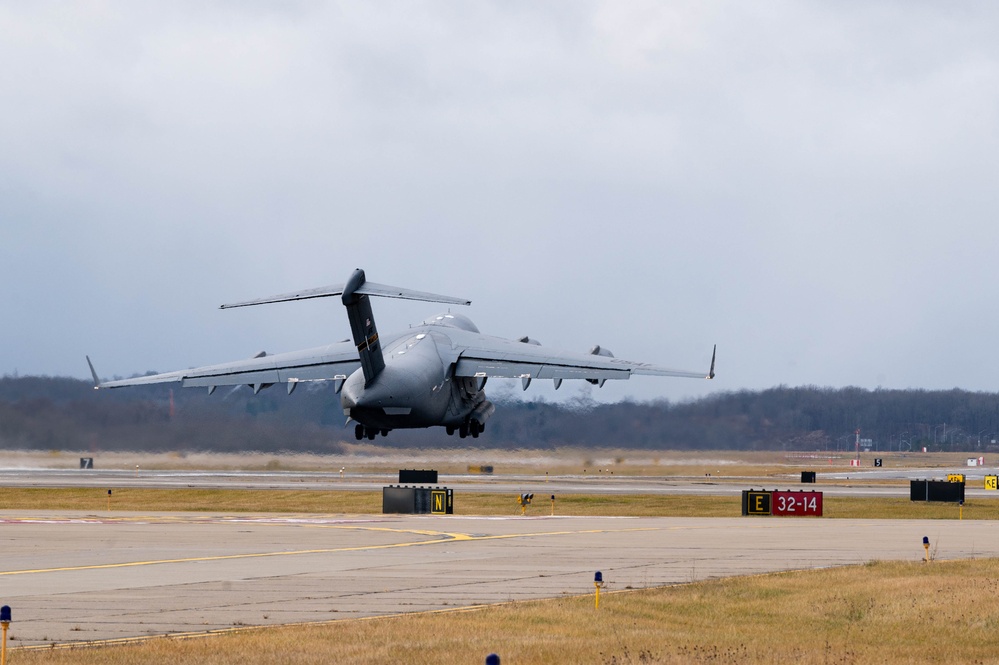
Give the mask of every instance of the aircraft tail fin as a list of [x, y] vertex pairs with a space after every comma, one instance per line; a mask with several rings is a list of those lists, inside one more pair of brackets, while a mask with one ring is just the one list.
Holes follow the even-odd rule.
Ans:
[[221, 305], [223, 309], [335, 296], [341, 296], [342, 302], [346, 308], [354, 342], [357, 348], [366, 385], [371, 383], [384, 368], [384, 361], [371, 307], [369, 296], [375, 296], [453, 304], [470, 305], [470, 300], [368, 282], [362, 269], [356, 269], [346, 283], [278, 295], [264, 298]]
[[366, 386], [371, 384], [384, 368], [385, 364], [369, 298], [362, 290], [365, 283], [365, 276], [363, 270], [357, 269], [343, 288], [342, 301], [347, 311], [353, 339], [359, 355]]

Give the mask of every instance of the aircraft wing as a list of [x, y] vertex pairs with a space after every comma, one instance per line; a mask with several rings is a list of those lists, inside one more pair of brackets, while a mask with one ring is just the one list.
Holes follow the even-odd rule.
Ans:
[[593, 380], [614, 379], [628, 379], [634, 374], [709, 379], [714, 377], [714, 352], [708, 373], [673, 369], [646, 363], [634, 362], [596, 353], [587, 354], [570, 352], [517, 341], [483, 337], [481, 342], [471, 345], [461, 352], [457, 360], [455, 372], [456, 376], [537, 379], [589, 379]]
[[257, 390], [264, 386], [279, 383], [295, 384], [308, 381], [343, 380], [360, 366], [357, 348], [350, 342], [341, 342], [322, 347], [287, 353], [260, 356], [249, 359], [214, 365], [121, 380], [100, 382], [91, 364], [91, 369], [97, 388], [114, 388], [161, 383], [179, 382], [182, 387], [213, 387], [231, 385], [251, 385]]

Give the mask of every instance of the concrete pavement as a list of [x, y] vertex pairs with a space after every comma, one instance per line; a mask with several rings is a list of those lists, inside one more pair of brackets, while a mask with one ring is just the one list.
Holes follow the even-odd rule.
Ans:
[[0, 515], [0, 602], [12, 606], [11, 645], [37, 645], [216, 630], [252, 626], [341, 619], [591, 593], [594, 571], [602, 570], [608, 590], [649, 587], [717, 577], [895, 559], [918, 560], [923, 557], [922, 537], [928, 535], [937, 558], [999, 556], [999, 524], [984, 521], [852, 520], [813, 518], [674, 518], [253, 515], [29, 513], [8, 511]]

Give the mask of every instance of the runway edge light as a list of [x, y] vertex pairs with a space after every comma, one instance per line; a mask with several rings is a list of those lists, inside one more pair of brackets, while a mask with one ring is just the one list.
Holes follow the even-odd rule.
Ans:
[[495, 653], [491, 653], [486, 657], [485, 661], [485, 665], [500, 665], [500, 659], [499, 655]]
[[0, 627], [2, 627], [2, 645], [0, 645], [0, 665], [5, 665], [6, 661], [7, 637], [9, 625], [11, 621], [11, 608], [7, 605], [3, 605], [0, 609]]
[[929, 563], [930, 559], [929, 551], [930, 543], [928, 537], [924, 536], [923, 539], [923, 544], [925, 551], [925, 557], [924, 561]]
[[600, 588], [604, 585], [603, 577], [601, 571], [596, 571], [594, 576], [595, 596], [595, 609], [599, 609]]

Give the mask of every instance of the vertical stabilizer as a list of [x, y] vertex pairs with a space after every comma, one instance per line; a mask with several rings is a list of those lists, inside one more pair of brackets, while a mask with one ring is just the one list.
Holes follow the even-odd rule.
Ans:
[[372, 311], [369, 296], [356, 293], [365, 283], [365, 275], [363, 270], [357, 268], [343, 287], [342, 302], [346, 309], [354, 342], [358, 352], [366, 386], [370, 385], [384, 368], [385, 364]]

